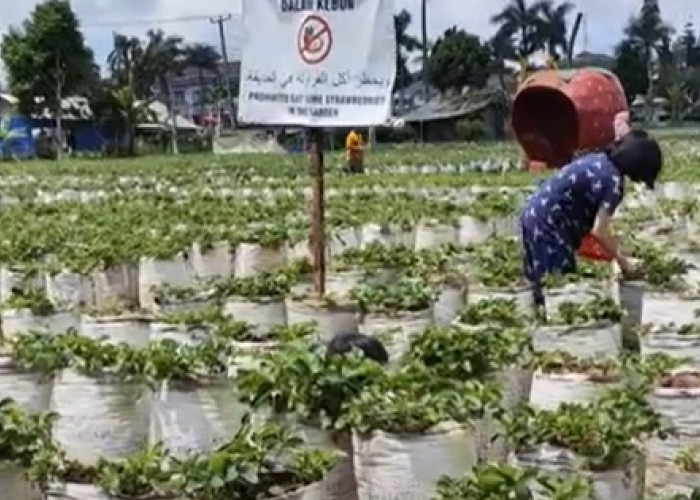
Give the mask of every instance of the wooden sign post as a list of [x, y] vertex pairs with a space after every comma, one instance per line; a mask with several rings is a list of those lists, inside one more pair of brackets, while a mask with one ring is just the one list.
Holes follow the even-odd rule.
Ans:
[[396, 75], [396, 56], [394, 15], [395, 9], [394, 0], [366, 0], [313, 2], [300, 0], [243, 0], [243, 31], [241, 73], [238, 114], [240, 124], [305, 127], [309, 132], [309, 170], [312, 187], [310, 246], [314, 268], [313, 279], [315, 292], [322, 297], [325, 292], [324, 166], [323, 149], [324, 129], [382, 126], [388, 124], [392, 109], [392, 90]]
[[326, 270], [325, 259], [325, 208], [324, 179], [324, 157], [323, 153], [324, 137], [323, 128], [310, 128], [309, 155], [309, 170], [312, 191], [311, 210], [311, 221], [310, 244], [313, 262], [313, 281], [314, 291], [321, 299], [325, 294], [325, 274]]

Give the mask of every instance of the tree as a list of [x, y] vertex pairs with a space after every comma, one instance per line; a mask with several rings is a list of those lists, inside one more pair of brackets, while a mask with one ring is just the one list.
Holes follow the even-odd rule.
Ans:
[[428, 61], [428, 77], [430, 82], [434, 87], [443, 92], [449, 90], [461, 91], [464, 86], [471, 85], [480, 88], [484, 86], [488, 77], [491, 60], [490, 50], [482, 44], [477, 36], [469, 34], [465, 31], [452, 27], [447, 30], [435, 43]]
[[498, 31], [495, 36], [487, 43], [493, 57], [491, 71], [497, 74], [501, 88], [504, 92], [508, 101], [510, 94], [505, 81], [506, 68], [505, 61], [509, 59], [516, 59], [517, 56], [512, 35]]
[[421, 48], [421, 43], [414, 37], [408, 34], [408, 29], [412, 21], [412, 15], [405, 9], [404, 9], [394, 16], [394, 23], [396, 39], [396, 78], [395, 89], [402, 89], [408, 86], [412, 83], [412, 76], [407, 66], [408, 59], [408, 55], [416, 50]]
[[60, 159], [62, 145], [62, 100], [67, 96], [78, 94], [94, 81], [94, 70], [93, 53], [85, 44], [83, 37], [79, 30], [79, 23], [68, 2], [63, 0], [48, 0], [38, 4], [20, 29], [13, 28], [3, 38], [0, 53], [9, 76], [9, 90], [19, 101], [18, 107], [20, 112], [28, 116], [46, 108], [53, 110], [56, 122], [57, 153]]
[[528, 58], [538, 50], [542, 46], [544, 37], [543, 28], [543, 23], [540, 15], [542, 11], [542, 2], [538, 2], [532, 5], [528, 5], [526, 0], [512, 0], [505, 8], [505, 9], [491, 18], [490, 22], [498, 27], [498, 33], [502, 36], [514, 38], [516, 46], [516, 51], [519, 58]]
[[631, 101], [639, 94], [643, 94], [647, 91], [649, 84], [649, 80], [647, 70], [647, 63], [643, 54], [638, 49], [632, 41], [628, 40], [624, 40], [618, 44], [615, 50], [615, 64], [614, 71], [620, 80], [625, 90], [628, 100]]
[[147, 34], [148, 41], [144, 54], [144, 63], [151, 78], [165, 104], [168, 111], [172, 150], [175, 155], [179, 153], [177, 137], [177, 131], [176, 116], [172, 100], [169, 77], [181, 73], [185, 62], [182, 46], [183, 39], [178, 36], [166, 36], [162, 30], [149, 30]]
[[184, 48], [184, 65], [195, 68], [198, 73], [199, 93], [199, 107], [200, 115], [205, 115], [205, 97], [206, 91], [204, 83], [204, 72], [207, 71], [219, 74], [219, 63], [222, 57], [212, 45], [201, 43], [195, 43]]
[[654, 83], [659, 67], [658, 63], [670, 55], [670, 38], [673, 31], [671, 27], [664, 22], [661, 16], [658, 0], [644, 0], [639, 15], [631, 20], [625, 30], [625, 35], [634, 48], [640, 51], [645, 62], [648, 84], [647, 82], [646, 97], [647, 119], [651, 121], [653, 110], [653, 101], [655, 94], [655, 87]]
[[563, 56], [568, 52], [568, 24], [567, 19], [569, 15], [574, 9], [574, 5], [568, 2], [564, 2], [555, 6], [550, 0], [539, 3], [539, 35], [541, 39], [546, 45], [548, 54], [557, 61], [560, 57], [560, 48]]

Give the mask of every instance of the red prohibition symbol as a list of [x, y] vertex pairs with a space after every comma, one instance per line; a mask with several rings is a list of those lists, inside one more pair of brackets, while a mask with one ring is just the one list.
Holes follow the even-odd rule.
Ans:
[[313, 65], [318, 64], [325, 60], [330, 52], [333, 42], [332, 32], [328, 23], [325, 19], [315, 14], [306, 17], [301, 24], [297, 37], [298, 49], [300, 56], [305, 63], [309, 65]]

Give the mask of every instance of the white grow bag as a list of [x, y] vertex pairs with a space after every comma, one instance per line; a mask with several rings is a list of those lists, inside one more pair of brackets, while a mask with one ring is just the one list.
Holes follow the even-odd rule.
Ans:
[[342, 298], [349, 296], [351, 290], [361, 284], [365, 278], [365, 272], [360, 270], [350, 270], [348, 271], [330, 271], [326, 276], [325, 290], [327, 295], [333, 295]]
[[338, 464], [324, 479], [319, 485], [323, 493], [322, 500], [358, 500], [357, 483], [355, 477], [353, 444], [351, 434], [347, 433], [327, 431], [316, 427], [300, 423], [295, 418], [284, 415], [280, 417], [283, 424], [288, 427], [297, 435], [303, 439], [306, 445], [312, 448], [317, 448], [340, 451], [342, 455]]
[[321, 341], [326, 342], [330, 341], [334, 336], [340, 333], [355, 333], [359, 331], [358, 316], [355, 307], [350, 304], [330, 306], [323, 304], [314, 303], [312, 299], [300, 300], [289, 298], [286, 301], [287, 319], [287, 325], [294, 325], [312, 322], [316, 323]]
[[327, 239], [327, 257], [329, 259], [341, 254], [347, 250], [360, 248], [362, 244], [361, 230], [359, 228], [351, 227], [349, 228], [341, 228], [335, 229], [331, 235]]
[[418, 224], [416, 229], [415, 246], [415, 250], [432, 249], [447, 244], [456, 242], [457, 238], [457, 231], [454, 225], [441, 224], [424, 221]]
[[647, 489], [662, 498], [672, 498], [676, 495], [682, 495], [689, 499], [694, 489], [700, 488], [700, 474], [685, 472], [671, 466], [665, 467], [656, 467], [650, 466], [646, 472], [646, 477]]
[[85, 465], [94, 465], [99, 458], [111, 459], [120, 458], [135, 453], [146, 444], [148, 432], [148, 404], [142, 388], [135, 384], [114, 384], [78, 374], [72, 370], [64, 370], [55, 379], [50, 410], [57, 412], [61, 416], [54, 425], [54, 436], [69, 457]]
[[0, 400], [4, 398], [11, 398], [20, 406], [30, 413], [35, 414], [47, 411], [50, 406], [50, 402], [52, 386], [52, 380], [47, 376], [43, 376], [39, 374], [27, 372], [21, 372], [14, 370], [10, 357], [0, 353]]
[[97, 308], [103, 308], [118, 305], [123, 305], [129, 307], [137, 306], [139, 303], [139, 284], [140, 266], [134, 263], [126, 263], [113, 266], [103, 271], [93, 273], [92, 277], [94, 288], [94, 303]]
[[597, 293], [606, 296], [612, 296], [612, 290], [610, 284], [600, 283], [593, 283], [584, 281], [576, 283], [569, 283], [561, 287], [553, 288], [544, 290], [546, 308], [549, 314], [557, 313], [559, 305], [565, 302], [570, 302], [580, 304], [587, 302], [593, 298]]
[[87, 315], [82, 315], [80, 322], [80, 333], [85, 336], [95, 339], [104, 339], [108, 342], [118, 344], [122, 342], [134, 347], [145, 347], [150, 340], [150, 333], [151, 329], [148, 319], [138, 315], [108, 316], [99, 317]]
[[152, 395], [150, 410], [149, 441], [153, 443], [161, 442], [176, 455], [185, 454], [190, 451], [207, 452], [234, 436], [238, 429], [242, 418], [250, 408], [243, 403], [238, 402], [233, 386], [224, 382], [199, 385], [168, 382], [162, 384], [159, 392]]
[[411, 342], [433, 324], [433, 313], [432, 308], [424, 311], [414, 312], [400, 312], [390, 315], [386, 314], [368, 314], [363, 316], [359, 329], [361, 333], [380, 339], [384, 345], [391, 360], [395, 361], [408, 351]]
[[39, 491], [33, 488], [29, 481], [25, 478], [23, 470], [14, 466], [0, 462], [0, 487], [1, 495], [4, 500], [41, 500], [42, 496]]
[[7, 340], [19, 334], [26, 333], [33, 331], [40, 331], [49, 334], [62, 333], [72, 328], [77, 329], [79, 322], [75, 314], [69, 312], [65, 312], [54, 314], [47, 316], [37, 316], [27, 309], [17, 309], [13, 310], [7, 309], [2, 311], [2, 322], [3, 334]]
[[641, 324], [666, 324], [670, 323], [683, 324], [690, 324], [696, 320], [695, 311], [700, 305], [700, 299], [696, 297], [686, 299], [675, 293], [660, 293], [646, 292], [643, 297], [642, 306], [640, 317]]
[[194, 274], [197, 278], [202, 278], [206, 279], [213, 278], [225, 278], [233, 275], [234, 263], [233, 249], [228, 241], [220, 241], [214, 243], [211, 248], [202, 248], [201, 244], [197, 242], [193, 243], [191, 251], [191, 257]]
[[45, 278], [46, 288], [46, 294], [49, 300], [59, 309], [68, 310], [75, 309], [83, 305], [89, 306], [94, 305], [94, 299], [93, 284], [90, 276], [86, 276], [66, 271], [53, 275], [46, 274]]
[[[652, 393], [649, 397], [652, 407], [673, 426], [678, 433], [678, 437], [670, 437], [664, 441], [657, 438], [649, 438], [648, 443], [647, 456], [650, 464], [669, 464], [684, 449], [700, 445], [700, 401], [700, 388], [669, 388], [655, 387]], [[685, 371], [681, 369], [673, 373]]]
[[493, 225], [487, 221], [483, 221], [473, 216], [463, 216], [458, 221], [456, 242], [460, 245], [466, 246], [480, 244], [486, 242], [494, 233]]
[[12, 290], [15, 289], [26, 291], [31, 290], [45, 290], [45, 283], [44, 276], [39, 274], [28, 274], [20, 271], [12, 270], [4, 266], [0, 267], [0, 303], [6, 302], [12, 295]]
[[[527, 469], [534, 469], [559, 475], [583, 476], [590, 479], [593, 492], [592, 499], [609, 500], [639, 500], [643, 498], [642, 494], [644, 485], [636, 463], [630, 467], [629, 471], [619, 470], [595, 472], [581, 470], [581, 461], [575, 454], [568, 450], [543, 444], [535, 452], [512, 454], [507, 461], [515, 467]], [[540, 490], [539, 485], [533, 484], [531, 490], [536, 500], [546, 500], [550, 498], [545, 492]]]
[[533, 347], [536, 352], [544, 352], [563, 351], [580, 358], [618, 358], [622, 348], [622, 325], [606, 321], [602, 321], [587, 325], [562, 325], [540, 326], [536, 327], [533, 334]]
[[247, 323], [252, 326], [252, 333], [261, 338], [267, 336], [274, 326], [287, 324], [287, 318], [285, 301], [282, 297], [274, 298], [261, 298], [254, 301], [244, 298], [230, 297], [225, 302], [223, 311], [225, 315], [232, 318], [236, 321]]
[[359, 500], [387, 499], [392, 498], [410, 500], [433, 500], [438, 480], [444, 475], [460, 477], [477, 464], [477, 452], [474, 431], [471, 427], [446, 423], [430, 431], [414, 435], [399, 435], [378, 431], [373, 431], [366, 435], [353, 434], [353, 447], [355, 455], [355, 469]]
[[503, 299], [508, 300], [515, 300], [519, 313], [528, 316], [532, 316], [534, 309], [534, 298], [531, 286], [522, 286], [509, 289], [485, 287], [477, 284], [468, 286], [467, 299], [467, 305], [475, 304], [483, 300]]
[[518, 217], [514, 216], [504, 216], [502, 217], [498, 217], [492, 220], [494, 234], [499, 237], [514, 238], [520, 238], [520, 230]]
[[147, 309], [152, 309], [156, 307], [155, 300], [154, 289], [166, 285], [177, 287], [187, 287], [192, 286], [195, 282], [195, 275], [190, 261], [182, 255], [169, 260], [159, 260], [148, 258], [141, 258], [139, 266], [139, 303], [142, 308]]
[[451, 325], [466, 302], [466, 294], [467, 296], [466, 286], [460, 286], [448, 283], [441, 287], [436, 301], [433, 306], [434, 316], [434, 321], [435, 325], [443, 327]]
[[607, 391], [620, 386], [619, 382], [592, 382], [588, 374], [572, 373], [563, 374], [545, 373], [536, 370], [533, 375], [530, 397], [530, 405], [545, 410], [556, 410], [564, 403], [589, 403]]
[[664, 354], [677, 359], [687, 359], [689, 364], [700, 369], [700, 336], [694, 334], [690, 335], [678, 333], [678, 329], [672, 325], [666, 325], [644, 335], [640, 336], [640, 346], [642, 356], [649, 356], [655, 354]]
[[260, 273], [273, 271], [283, 266], [286, 262], [285, 247], [275, 248], [266, 248], [259, 244], [255, 243], [240, 243], [236, 251], [234, 269], [234, 276], [238, 278], [250, 277]]

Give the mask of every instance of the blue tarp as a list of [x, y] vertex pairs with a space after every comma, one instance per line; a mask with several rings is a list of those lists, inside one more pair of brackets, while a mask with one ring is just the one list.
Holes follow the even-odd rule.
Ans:
[[31, 121], [21, 116], [17, 116], [9, 118], [9, 128], [4, 122], [0, 126], [9, 131], [8, 135], [4, 141], [0, 139], [0, 151], [3, 153], [0, 156], [10, 156], [18, 158], [28, 158], [34, 156], [34, 142], [32, 136], [32, 128]]

